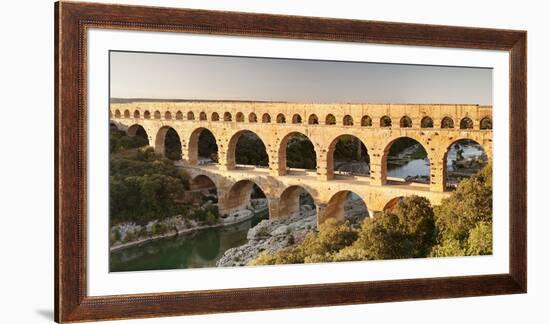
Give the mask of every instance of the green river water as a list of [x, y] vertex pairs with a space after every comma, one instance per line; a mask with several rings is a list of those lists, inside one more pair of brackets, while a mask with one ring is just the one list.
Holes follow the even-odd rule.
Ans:
[[267, 210], [246, 221], [235, 225], [201, 230], [193, 233], [157, 240], [115, 251], [110, 253], [110, 272], [146, 270], [157, 270], [212, 267], [216, 267], [216, 261], [220, 259], [226, 250], [242, 245], [247, 242], [246, 236], [249, 229], [254, 226], [263, 218], [267, 218]]

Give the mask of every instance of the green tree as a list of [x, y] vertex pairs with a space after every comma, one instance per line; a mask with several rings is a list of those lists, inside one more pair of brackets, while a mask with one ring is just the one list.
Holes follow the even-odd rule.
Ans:
[[287, 166], [293, 168], [312, 169], [316, 169], [316, 157], [314, 147], [312, 143], [308, 138], [303, 135], [296, 135], [291, 138], [288, 142], [287, 147]]
[[181, 160], [182, 156], [182, 152], [181, 141], [177, 133], [174, 129], [170, 128], [166, 133], [165, 142], [165, 154], [166, 158], [170, 160], [175, 161]]
[[438, 233], [437, 242], [431, 253], [434, 256], [467, 255], [492, 254], [492, 165], [488, 164], [478, 173], [460, 183], [454, 193], [448, 198], [443, 200], [441, 205], [435, 207], [434, 211]]
[[353, 136], [344, 135], [340, 138], [336, 144], [334, 152], [334, 159], [338, 161], [362, 161], [370, 164], [370, 159], [366, 148], [359, 139]]
[[405, 247], [404, 237], [400, 230], [399, 218], [396, 215], [388, 213], [384, 213], [372, 219], [365, 219], [362, 225], [358, 236], [358, 240], [352, 245], [339, 251], [334, 258], [335, 261], [348, 261], [365, 260], [401, 258], [408, 251]]
[[135, 222], [142, 225], [154, 219], [160, 220], [178, 214], [187, 214], [185, 206], [179, 205], [175, 201], [189, 186], [189, 177], [185, 172], [175, 167], [171, 161], [156, 154], [151, 147], [128, 150], [134, 146], [141, 145], [140, 139], [136, 141], [115, 129], [111, 129], [111, 147], [112, 153], [110, 157], [109, 197], [110, 218], [113, 224], [124, 222]]
[[239, 164], [243, 164], [263, 166], [268, 166], [268, 158], [265, 146], [262, 141], [258, 136], [251, 132], [245, 132], [239, 139], [236, 146], [236, 162]]
[[470, 231], [467, 243], [467, 251], [466, 249], [468, 255], [488, 255], [492, 254], [492, 222], [478, 222], [474, 228]]
[[251, 265], [293, 263], [303, 263], [364, 260], [387, 259], [426, 257], [432, 247], [435, 236], [435, 228], [432, 208], [426, 198], [415, 196], [404, 198], [391, 212], [385, 212], [374, 218], [364, 220], [360, 229], [354, 229], [352, 224], [339, 222], [330, 218], [321, 225], [318, 232], [310, 233], [298, 246], [276, 253], [263, 253], [250, 263]]
[[198, 145], [198, 152], [200, 157], [209, 158], [213, 158], [217, 162], [217, 156], [218, 148], [216, 140], [213, 134], [209, 130], [205, 129], [199, 134]]
[[361, 227], [358, 240], [351, 246], [343, 250], [335, 257], [335, 261], [354, 260], [368, 260], [409, 258], [426, 257], [431, 249], [435, 239], [435, 227], [433, 211], [429, 202], [425, 197], [411, 196], [402, 200], [390, 211], [386, 211], [378, 216], [364, 220]]
[[111, 154], [124, 150], [142, 147], [147, 145], [148, 141], [145, 137], [141, 136], [132, 136], [134, 137], [127, 136], [125, 132], [117, 129], [116, 127], [111, 127], [109, 134], [109, 150]]

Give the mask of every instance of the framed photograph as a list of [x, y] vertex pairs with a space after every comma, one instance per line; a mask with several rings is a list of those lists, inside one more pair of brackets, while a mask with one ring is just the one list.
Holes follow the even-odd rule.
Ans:
[[66, 2], [56, 2], [56, 92], [55, 317], [58, 322], [85, 321], [459, 297], [525, 293], [527, 288], [526, 175], [526, 31], [520, 31], [197, 10]]

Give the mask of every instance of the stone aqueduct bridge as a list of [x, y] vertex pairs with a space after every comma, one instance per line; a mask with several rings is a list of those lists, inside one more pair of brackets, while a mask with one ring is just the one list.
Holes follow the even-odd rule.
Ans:
[[[241, 208], [246, 204], [254, 182], [263, 190], [268, 200], [271, 218], [286, 215], [297, 210], [299, 193], [306, 189], [312, 196], [318, 209], [318, 223], [322, 222], [328, 215], [339, 218], [343, 216], [343, 207], [348, 191], [353, 191], [364, 200], [370, 211], [381, 211], [396, 198], [413, 194], [427, 197], [434, 204], [439, 204], [441, 199], [449, 195], [446, 191], [446, 155], [452, 144], [462, 139], [471, 139], [480, 144], [491, 161], [492, 157], [492, 131], [491, 127], [492, 107], [472, 105], [374, 104], [301, 104], [277, 102], [204, 101], [154, 102], [137, 101], [122, 103], [110, 103], [111, 121], [134, 136], [139, 124], [145, 129], [151, 145], [163, 155], [166, 132], [173, 127], [182, 142], [182, 162], [192, 177], [192, 185], [198, 188], [215, 184], [218, 191], [220, 211], [227, 212]], [[390, 148], [394, 141], [403, 137], [408, 137], [416, 140], [426, 149], [430, 163], [430, 184], [418, 184], [393, 181], [387, 177], [387, 159]], [[338, 138], [345, 135], [352, 135], [361, 140], [368, 150], [371, 171], [369, 176], [345, 176], [335, 173], [333, 155]], [[246, 131], [252, 131], [264, 142], [269, 160], [269, 168], [244, 167], [236, 165], [235, 152], [239, 137]], [[286, 168], [286, 149], [289, 138], [298, 133], [308, 137], [314, 146], [317, 163], [317, 170], [293, 170]], [[209, 129], [217, 140], [219, 164], [204, 166], [198, 165], [198, 138], [203, 129]]]

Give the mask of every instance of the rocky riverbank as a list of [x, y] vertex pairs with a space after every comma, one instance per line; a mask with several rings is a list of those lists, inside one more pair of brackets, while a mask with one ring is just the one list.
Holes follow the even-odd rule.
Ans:
[[110, 251], [114, 251], [156, 240], [195, 232], [201, 230], [218, 227], [229, 226], [241, 223], [254, 217], [255, 210], [244, 209], [233, 213], [225, 217], [221, 217], [212, 222], [202, 222], [197, 220], [189, 219], [179, 215], [160, 221], [155, 220], [150, 222], [145, 226], [141, 226], [134, 223], [123, 223], [112, 227], [110, 233], [110, 238], [111, 242]]
[[248, 231], [247, 236], [248, 242], [238, 247], [227, 250], [222, 257], [216, 264], [218, 267], [237, 266], [242, 266], [246, 264], [257, 257], [259, 253], [266, 251], [270, 253], [276, 252], [282, 249], [290, 247], [301, 242], [309, 232], [316, 229], [316, 215], [314, 210], [305, 210], [294, 216], [288, 218], [272, 220], [264, 220], [259, 223]]
[[174, 236], [190, 233], [195, 231], [212, 227], [223, 226], [223, 223], [206, 224], [195, 220], [191, 220], [178, 215], [161, 221], [152, 221], [143, 226], [133, 223], [124, 223], [113, 226], [110, 231], [110, 238], [111, 242], [110, 251], [113, 251], [145, 243], [151, 241]]

